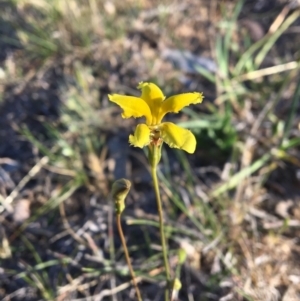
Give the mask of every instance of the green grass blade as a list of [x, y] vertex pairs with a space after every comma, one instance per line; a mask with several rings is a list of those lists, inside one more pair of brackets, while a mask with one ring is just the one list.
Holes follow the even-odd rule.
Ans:
[[287, 138], [292, 128], [295, 117], [297, 112], [297, 108], [299, 104], [300, 100], [300, 80], [298, 80], [295, 93], [294, 92], [292, 103], [287, 120], [286, 124], [285, 125], [284, 133], [282, 141]]
[[263, 46], [259, 53], [257, 55], [254, 62], [257, 68], [259, 67], [266, 56], [267, 54], [273, 46], [278, 39], [283, 33], [285, 31], [290, 27], [290, 25], [296, 21], [300, 15], [300, 11], [298, 10], [293, 13], [286, 19], [278, 30], [272, 35], [270, 37]]
[[270, 159], [271, 158], [271, 154], [266, 154], [263, 156], [248, 167], [245, 168], [238, 173], [231, 177], [228, 181], [217, 188], [212, 192], [211, 196], [214, 197], [220, 196], [221, 194], [234, 188], [240, 183], [240, 181], [251, 175], [251, 174], [255, 172], [265, 165]]

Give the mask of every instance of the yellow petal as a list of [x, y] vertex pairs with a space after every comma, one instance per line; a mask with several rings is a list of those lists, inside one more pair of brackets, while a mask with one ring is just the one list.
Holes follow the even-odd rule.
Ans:
[[161, 122], [157, 119], [160, 114], [162, 102], [164, 101], [165, 97], [163, 93], [159, 87], [153, 83], [143, 82], [142, 82], [138, 85], [138, 89], [142, 89], [142, 93], [141, 97], [148, 105], [149, 106], [152, 113], [152, 125], [155, 125]]
[[142, 148], [150, 143], [150, 131], [149, 127], [145, 124], [138, 124], [136, 128], [134, 134], [129, 136], [129, 141], [131, 145]]
[[145, 116], [146, 118], [146, 123], [150, 125], [152, 121], [152, 117], [150, 109], [147, 103], [142, 99], [137, 97], [131, 96], [126, 96], [118, 94], [114, 94], [112, 95], [108, 95], [108, 97], [110, 101], [115, 103], [120, 106], [123, 110], [122, 117], [125, 118], [136, 117], [134, 118]]
[[161, 133], [161, 137], [165, 143], [167, 143], [170, 147], [182, 149], [189, 153], [194, 153], [196, 146], [196, 140], [194, 135], [188, 130], [180, 127], [170, 122], [164, 122], [166, 123], [162, 123], [160, 129]]
[[201, 103], [203, 99], [203, 94], [201, 93], [194, 92], [192, 93], [185, 93], [172, 96], [168, 98], [163, 102], [160, 117], [159, 115], [160, 121], [164, 116], [165, 114], [170, 112], [177, 113], [183, 108], [188, 105], [193, 104]]

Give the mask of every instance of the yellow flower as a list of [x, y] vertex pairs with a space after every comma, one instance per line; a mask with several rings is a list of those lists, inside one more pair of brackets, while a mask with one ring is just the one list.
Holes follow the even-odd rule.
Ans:
[[203, 99], [202, 93], [185, 93], [172, 96], [166, 99], [166, 98], [160, 88], [152, 83], [142, 82], [136, 87], [142, 91], [141, 97], [127, 96], [116, 94], [108, 95], [109, 100], [120, 106], [123, 110], [122, 117], [127, 118], [133, 117], [135, 118], [144, 116], [146, 119], [146, 123], [137, 125], [134, 135], [129, 135], [129, 141], [133, 146], [142, 148], [150, 144], [159, 145], [164, 142], [173, 148], [183, 149], [189, 153], [194, 153], [196, 146], [196, 140], [193, 134], [188, 130], [180, 127], [170, 122], [162, 122], [163, 117], [168, 113], [177, 113], [187, 105], [201, 103]]

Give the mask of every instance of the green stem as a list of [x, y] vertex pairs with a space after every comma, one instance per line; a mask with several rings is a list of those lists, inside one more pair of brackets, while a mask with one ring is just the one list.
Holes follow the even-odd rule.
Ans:
[[126, 242], [124, 236], [121, 224], [121, 214], [117, 214], [117, 226], [120, 238], [121, 238], [122, 245], [124, 250], [126, 261], [129, 268], [129, 269], [133, 283], [133, 284], [135, 288], [138, 300], [138, 301], [142, 301], [142, 299], [140, 291], [137, 284], [135, 275], [134, 271], [132, 267]]
[[[163, 214], [161, 198], [160, 199], [159, 185], [157, 175], [157, 171], [156, 164], [155, 166], [151, 166], [151, 175], [153, 180], [153, 184], [155, 192], [156, 198], [159, 217], [159, 225], [161, 241], [165, 271], [167, 280], [167, 287], [170, 281], [170, 271], [167, 253], [167, 248], [164, 230], [164, 225]], [[165, 297], [166, 301], [169, 301], [169, 289], [168, 286], [165, 292]]]

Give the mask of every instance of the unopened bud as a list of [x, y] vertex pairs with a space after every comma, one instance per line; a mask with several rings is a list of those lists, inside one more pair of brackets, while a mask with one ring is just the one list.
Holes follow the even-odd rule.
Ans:
[[178, 294], [182, 286], [182, 285], [179, 279], [178, 278], [174, 278], [176, 279], [171, 280], [169, 284], [170, 294], [171, 292], [171, 299], [169, 300], [177, 300]]
[[121, 214], [125, 208], [125, 199], [127, 195], [129, 192], [131, 186], [131, 182], [128, 180], [123, 178], [114, 182], [112, 186], [112, 198], [115, 203], [115, 207], [117, 214]]
[[171, 280], [169, 285], [171, 290], [174, 291], [178, 291], [180, 290], [182, 286], [181, 282], [178, 278], [174, 278], [176, 279]]
[[180, 265], [184, 264], [186, 260], [187, 256], [187, 255], [186, 251], [182, 248], [181, 247], [178, 251], [178, 261]]

